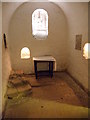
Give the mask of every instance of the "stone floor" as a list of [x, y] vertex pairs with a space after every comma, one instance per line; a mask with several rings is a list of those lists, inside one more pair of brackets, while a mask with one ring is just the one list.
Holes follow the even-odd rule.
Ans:
[[82, 117], [87, 117], [88, 115], [88, 95], [77, 85], [67, 73], [63, 72], [57, 72], [59, 73], [54, 73], [53, 79], [47, 76], [40, 77], [36, 80], [34, 75], [16, 74], [14, 74], [10, 75], [9, 81], [8, 84], [7, 94], [6, 99], [7, 97], [7, 103], [5, 113], [5, 118], [34, 118], [32, 117], [40, 118], [44, 117], [45, 118], [52, 118], [52, 117], [56, 118], [60, 118], [75, 117], [73, 118]]

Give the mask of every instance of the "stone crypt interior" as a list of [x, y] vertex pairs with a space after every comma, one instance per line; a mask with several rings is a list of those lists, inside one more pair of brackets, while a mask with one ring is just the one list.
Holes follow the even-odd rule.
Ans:
[[53, 0], [42, 2], [2, 2], [2, 31], [3, 35], [2, 44], [2, 102], [3, 118], [88, 118], [88, 95], [89, 91], [88, 84], [88, 64], [89, 54], [87, 49], [89, 45], [88, 42], [88, 7], [90, 6], [88, 2], [53, 2]]

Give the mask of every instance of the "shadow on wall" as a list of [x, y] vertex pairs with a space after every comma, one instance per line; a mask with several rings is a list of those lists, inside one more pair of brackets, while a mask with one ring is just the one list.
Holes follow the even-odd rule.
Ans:
[[[67, 20], [63, 12], [58, 6], [53, 3], [47, 3], [39, 2], [37, 3], [29, 2], [21, 5], [17, 8], [12, 17], [9, 24], [9, 37], [10, 55], [12, 67], [12, 69], [16, 70], [20, 70], [21, 69], [26, 73], [34, 72], [33, 61], [32, 57], [37, 56], [46, 55], [50, 55], [54, 56], [57, 62], [57, 70], [62, 70], [66, 69], [67, 65], [67, 56], [68, 52], [67, 45], [67, 35], [68, 33]], [[48, 27], [48, 37], [44, 40], [39, 40], [34, 38], [32, 34], [32, 13], [35, 12], [33, 11], [37, 9], [40, 8], [46, 10], [48, 13], [48, 22], [49, 20]], [[28, 47], [31, 53], [30, 55], [30, 59], [22, 60], [20, 54], [21, 50], [24, 46]]]

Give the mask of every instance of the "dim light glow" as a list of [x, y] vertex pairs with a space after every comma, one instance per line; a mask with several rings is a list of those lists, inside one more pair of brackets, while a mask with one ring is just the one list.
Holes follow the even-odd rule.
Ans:
[[22, 48], [21, 53], [21, 59], [26, 59], [30, 58], [30, 51], [27, 47], [23, 47], [25, 48]]
[[84, 46], [83, 51], [83, 55], [85, 58], [86, 59], [90, 59], [90, 43], [86, 43]]
[[47, 12], [43, 9], [37, 9], [33, 12], [32, 17], [32, 33], [34, 37], [40, 40], [41, 39], [45, 39], [48, 35], [48, 16]]

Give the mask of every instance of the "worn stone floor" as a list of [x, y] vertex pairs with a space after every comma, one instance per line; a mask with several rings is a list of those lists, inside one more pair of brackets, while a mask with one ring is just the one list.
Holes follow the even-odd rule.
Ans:
[[9, 81], [8, 83], [7, 96], [6, 94], [7, 103], [5, 113], [5, 118], [54, 118], [68, 118], [66, 117], [73, 118], [78, 118], [76, 117], [83, 118], [81, 117], [85, 118], [88, 117], [88, 97], [87, 93], [84, 92], [72, 79], [66, 72], [56, 72], [58, 73], [54, 73], [53, 78], [52, 78], [48, 76], [40, 76], [36, 81], [35, 76], [36, 75], [14, 74], [10, 75]]

